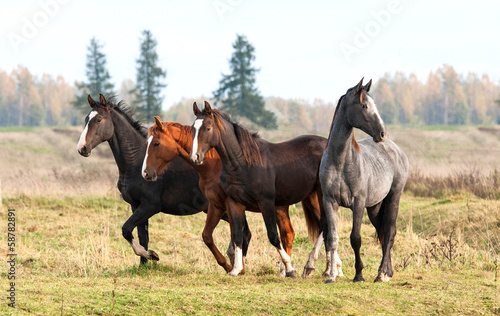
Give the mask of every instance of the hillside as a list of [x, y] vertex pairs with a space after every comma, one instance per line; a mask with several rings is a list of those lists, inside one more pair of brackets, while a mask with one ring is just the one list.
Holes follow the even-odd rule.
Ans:
[[[108, 145], [102, 144], [96, 148], [88, 158], [81, 157], [76, 150], [76, 144], [84, 126], [60, 129], [48, 128], [0, 129], [0, 178], [4, 197], [18, 194], [35, 195], [117, 195], [116, 184], [118, 172]], [[428, 176], [443, 176], [461, 172], [472, 172], [486, 175], [495, 170], [500, 170], [500, 127], [438, 127], [414, 128], [395, 126], [388, 126], [389, 136], [402, 147], [409, 157], [412, 172]], [[275, 142], [288, 139], [306, 133], [299, 130], [295, 125], [280, 125], [277, 131], [260, 131], [262, 138]], [[364, 137], [361, 133], [357, 133], [357, 137]]]

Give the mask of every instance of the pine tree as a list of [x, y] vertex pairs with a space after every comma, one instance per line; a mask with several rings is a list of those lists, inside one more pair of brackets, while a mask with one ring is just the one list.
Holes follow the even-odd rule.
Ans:
[[251, 64], [255, 60], [254, 47], [249, 43], [244, 35], [237, 35], [237, 38], [233, 45], [234, 51], [230, 61], [231, 74], [224, 75], [219, 82], [219, 89], [213, 92], [216, 103], [222, 101], [220, 108], [234, 117], [245, 117], [256, 124], [266, 128], [272, 129], [277, 128], [276, 118], [273, 113], [265, 109], [264, 100], [255, 87], [255, 75], [259, 70]]
[[161, 68], [158, 64], [158, 55], [156, 51], [157, 43], [150, 30], [144, 30], [142, 33], [142, 37], [140, 45], [140, 56], [137, 60], [137, 74], [136, 79], [137, 85], [133, 92], [135, 93], [136, 99], [133, 105], [136, 108], [139, 118], [144, 118], [152, 120], [155, 115], [161, 115], [161, 106], [163, 98], [161, 95], [161, 90], [167, 86], [163, 81], [166, 76], [166, 71]]
[[101, 93], [105, 95], [114, 95], [114, 86], [110, 81], [111, 77], [106, 65], [107, 63], [105, 54], [101, 51], [104, 45], [99, 43], [97, 39], [93, 37], [88, 48], [86, 67], [87, 82], [75, 82], [76, 90], [75, 100], [73, 103], [76, 107], [81, 109], [85, 112], [88, 112], [88, 103], [87, 98], [89, 94], [95, 97]]

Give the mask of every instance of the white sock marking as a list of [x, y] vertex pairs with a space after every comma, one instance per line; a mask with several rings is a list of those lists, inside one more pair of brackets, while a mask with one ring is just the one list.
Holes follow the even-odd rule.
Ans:
[[291, 264], [291, 260], [290, 256], [286, 253], [282, 247], [281, 245], [280, 248], [278, 251], [278, 252], [282, 259], [282, 261], [285, 265], [286, 272], [291, 272], [295, 270]]
[[243, 269], [243, 265], [242, 248], [241, 248], [237, 246], [235, 248], [235, 256], [234, 263], [232, 271], [229, 272], [229, 275], [234, 276], [238, 275], [242, 270]]
[[132, 238], [132, 242], [130, 242], [130, 246], [131, 245], [133, 249], [135, 254], [139, 256], [146, 257], [144, 258], [150, 259], [149, 256], [148, 251], [144, 250], [146, 249], [138, 243], [137, 240], [133, 239]]
[[89, 115], [88, 120], [82, 133], [77, 144], [77, 151], [80, 151], [86, 144], [86, 137], [88, 130], [88, 126], [92, 119], [98, 114], [97, 111], [94, 110], [89, 113]]
[[153, 135], [151, 135], [148, 139], [147, 149], [146, 150], [146, 154], [143, 162], [142, 169], [142, 174], [144, 178], [146, 172], [147, 162], [149, 148], [153, 138]]
[[203, 119], [196, 119], [193, 126], [194, 126], [195, 130], [195, 135], [193, 140], [192, 155], [191, 157], [192, 161], [196, 160], [196, 156], [198, 149], [198, 137], [199, 131], [201, 127], [203, 124]]

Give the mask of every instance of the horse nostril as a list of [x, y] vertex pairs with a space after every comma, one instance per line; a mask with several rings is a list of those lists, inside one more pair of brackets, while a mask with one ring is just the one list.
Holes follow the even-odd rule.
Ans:
[[386, 133], [382, 132], [381, 131], [380, 136], [383, 140], [385, 138], [385, 134]]

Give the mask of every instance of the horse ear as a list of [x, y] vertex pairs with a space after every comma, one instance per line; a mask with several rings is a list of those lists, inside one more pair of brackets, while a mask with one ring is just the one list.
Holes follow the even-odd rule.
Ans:
[[369, 92], [372, 82], [372, 79], [370, 79], [370, 81], [362, 88], [367, 92]]
[[357, 85], [356, 88], [356, 92], [360, 92], [363, 87], [363, 84], [364, 76]]
[[212, 109], [210, 105], [207, 101], [204, 101], [204, 105], [205, 107], [204, 109], [206, 114], [211, 116], [212, 114]]
[[163, 125], [161, 120], [159, 116], [155, 116], [154, 119], [155, 117], [155, 122], [157, 126], [160, 130], [163, 130]]
[[99, 95], [100, 100], [99, 98], [99, 102], [102, 106], [106, 106], [106, 100], [105, 96], [101, 93]]
[[193, 112], [195, 116], [199, 116], [201, 112], [196, 103], [195, 101], [193, 104]]
[[96, 102], [92, 99], [91, 95], [88, 95], [88, 102], [91, 108], [93, 108], [95, 106]]

